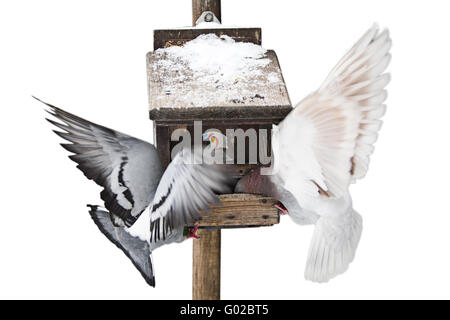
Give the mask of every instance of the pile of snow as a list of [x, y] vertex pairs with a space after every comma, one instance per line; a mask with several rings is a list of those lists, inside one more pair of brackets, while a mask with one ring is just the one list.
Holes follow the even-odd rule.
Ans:
[[264, 76], [263, 69], [270, 63], [270, 59], [266, 58], [266, 50], [262, 47], [252, 43], [238, 42], [225, 35], [219, 37], [214, 34], [204, 34], [191, 41], [187, 42], [184, 46], [174, 46], [156, 50], [155, 53], [159, 59], [153, 67], [153, 72], [157, 72], [164, 91], [168, 95], [174, 95], [176, 100], [183, 100], [184, 104], [189, 103], [194, 106], [208, 106], [212, 102], [217, 104], [230, 102], [237, 99], [241, 100], [259, 93], [255, 91], [258, 87], [272, 83], [281, 81], [276, 73]]

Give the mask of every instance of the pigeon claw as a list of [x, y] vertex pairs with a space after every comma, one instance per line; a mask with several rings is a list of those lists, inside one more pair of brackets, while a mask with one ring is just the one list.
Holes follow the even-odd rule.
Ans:
[[199, 229], [199, 224], [197, 221], [194, 226], [194, 228], [189, 228], [189, 233], [187, 237], [187, 239], [199, 239], [201, 238], [197, 235], [198, 227]]
[[274, 207], [278, 209], [279, 210], [281, 215], [284, 215], [289, 214], [288, 210], [286, 209], [282, 203], [279, 202], [275, 204], [274, 203]]

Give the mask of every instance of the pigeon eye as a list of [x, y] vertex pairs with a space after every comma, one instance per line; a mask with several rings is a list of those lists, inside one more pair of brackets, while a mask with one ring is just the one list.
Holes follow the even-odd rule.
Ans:
[[211, 137], [211, 142], [213, 142], [214, 143], [216, 139], [213, 137], [212, 139]]

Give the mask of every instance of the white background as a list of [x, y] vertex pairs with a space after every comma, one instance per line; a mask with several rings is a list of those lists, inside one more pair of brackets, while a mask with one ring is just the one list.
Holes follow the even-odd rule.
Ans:
[[[100, 298], [191, 299], [192, 240], [158, 249], [154, 254], [157, 287], [149, 287], [125, 256], [100, 233], [88, 215], [86, 203], [101, 203], [98, 194], [101, 189], [83, 176], [67, 158], [67, 152], [57, 145], [60, 139], [51, 132], [41, 104], [31, 98], [32, 94], [91, 120], [152, 142], [152, 127], [148, 116], [145, 53], [152, 50], [152, 29], [191, 25], [191, 0], [128, 1], [79, 1], [2, 1], [0, 5], [0, 85], [1, 127], [0, 298]], [[312, 227], [299, 227], [285, 217], [275, 227], [223, 231], [222, 260], [222, 298], [227, 299], [376, 298], [450, 298], [450, 212], [448, 204], [449, 158], [449, 40], [450, 25], [448, 1], [298, 1], [222, 0], [223, 24], [263, 27], [263, 46], [277, 51], [291, 99], [294, 103], [319, 86], [331, 68], [373, 22], [390, 28], [393, 41], [391, 71], [393, 79], [389, 86], [388, 110], [367, 177], [352, 187], [354, 206], [364, 216], [364, 230], [356, 258], [346, 273], [327, 284], [318, 285], [304, 280], [303, 273]]]

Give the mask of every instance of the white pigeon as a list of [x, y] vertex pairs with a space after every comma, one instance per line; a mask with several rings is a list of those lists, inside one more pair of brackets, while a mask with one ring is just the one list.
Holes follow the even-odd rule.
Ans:
[[247, 192], [264, 194], [276, 198], [282, 203], [293, 220], [299, 224], [316, 224], [308, 255], [305, 272], [305, 278], [315, 282], [324, 282], [346, 271], [353, 259], [360, 239], [362, 228], [362, 218], [353, 208], [349, 188], [350, 184], [365, 176], [376, 139], [382, 123], [380, 119], [385, 113], [386, 107], [383, 103], [388, 95], [385, 89], [390, 80], [390, 75], [385, 71], [391, 60], [390, 50], [391, 42], [388, 30], [380, 32], [375, 24], [336, 65], [320, 88], [300, 102], [273, 132], [272, 141], [274, 157], [274, 165], [267, 176], [259, 168], [240, 180], [235, 189], [238, 192]]
[[[89, 205], [91, 217], [105, 236], [115, 244], [126, 254], [152, 287], [155, 283], [151, 255], [151, 251], [164, 244], [183, 241], [188, 238], [196, 238], [197, 223], [188, 233], [184, 226], [193, 224], [202, 218], [200, 213], [210, 210], [213, 203], [217, 204], [221, 202], [216, 194], [228, 192], [231, 181], [220, 166], [203, 164], [199, 155], [188, 149], [181, 150], [164, 171], [157, 150], [152, 144], [88, 121], [44, 102], [50, 108], [48, 112], [63, 123], [47, 119], [51, 123], [63, 131], [54, 131], [57, 135], [71, 143], [60, 144], [74, 155], [68, 157], [77, 163], [79, 169], [88, 177], [104, 188], [101, 193], [106, 209], [102, 209], [98, 206]], [[148, 206], [149, 210], [143, 213]]]

